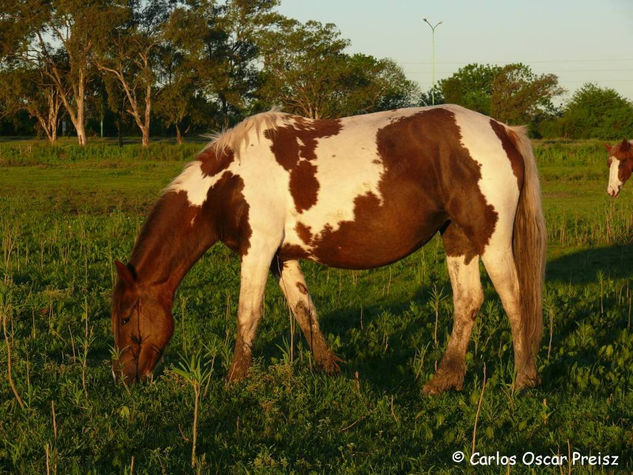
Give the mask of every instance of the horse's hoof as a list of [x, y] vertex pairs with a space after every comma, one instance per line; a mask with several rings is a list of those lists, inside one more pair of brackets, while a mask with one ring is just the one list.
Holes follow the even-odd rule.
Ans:
[[461, 391], [463, 387], [463, 382], [464, 374], [453, 373], [439, 372], [434, 375], [430, 381], [423, 386], [422, 393], [426, 395], [438, 395], [451, 389], [455, 389]]
[[329, 374], [338, 374], [340, 371], [340, 367], [338, 363], [345, 363], [345, 361], [331, 352], [326, 356], [326, 357], [320, 360], [317, 360], [317, 366], [323, 371]]
[[519, 373], [516, 378], [514, 386], [515, 390], [520, 390], [537, 386], [541, 381], [537, 374]]

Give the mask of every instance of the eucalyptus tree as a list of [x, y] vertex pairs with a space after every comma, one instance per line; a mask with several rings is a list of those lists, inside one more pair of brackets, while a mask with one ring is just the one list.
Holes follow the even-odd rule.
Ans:
[[177, 18], [180, 11], [174, 13], [165, 31], [165, 42], [159, 49], [160, 66], [159, 70], [160, 74], [154, 109], [157, 115], [162, 119], [165, 126], [175, 128], [177, 142], [181, 144], [185, 135], [194, 127], [204, 125], [208, 130], [213, 124], [214, 116], [217, 116], [217, 109], [207, 99], [199, 86], [200, 81], [197, 56], [191, 55], [181, 47], [178, 41], [174, 41], [174, 32], [177, 31], [176, 38], [180, 32], [176, 30], [179, 22]]
[[163, 40], [163, 28], [169, 16], [170, 4], [169, 0], [135, 0], [119, 4], [116, 9], [116, 13], [110, 17], [110, 27], [101, 37], [95, 52], [94, 61], [100, 71], [115, 78], [127, 101], [126, 111], [132, 118], [142, 133], [142, 146], [149, 144], [153, 95], [157, 86], [159, 63], [159, 48]]
[[273, 8], [279, 4], [279, 0], [228, 0], [220, 2], [208, 0], [182, 2], [173, 12], [170, 22], [170, 40], [186, 56], [186, 60], [195, 73], [197, 94], [212, 108], [217, 110], [217, 116], [210, 121], [209, 127], [226, 127], [253, 112], [258, 101], [261, 84], [261, 58], [258, 40], [262, 34], [274, 24], [280, 16]]
[[281, 104], [286, 110], [312, 118], [333, 117], [358, 114], [411, 105], [416, 102], [419, 94], [417, 86], [406, 78], [403, 71], [394, 61], [361, 54], [349, 55], [344, 51], [349, 45], [349, 41], [341, 37], [340, 32], [334, 24], [324, 24], [314, 21], [303, 23], [293, 19], [278, 19], [276, 27], [269, 30], [260, 39], [263, 62], [264, 82], [261, 92], [268, 102]]
[[26, 64], [22, 64], [3, 69], [0, 73], [0, 100], [4, 106], [4, 115], [15, 117], [21, 111], [25, 111], [31, 118], [35, 118], [39, 127], [44, 133], [51, 144], [57, 140], [57, 132], [62, 113], [62, 100], [55, 85], [44, 71], [43, 66], [39, 68]]
[[96, 40], [106, 27], [112, 6], [109, 0], [3, 0], [0, 9], [0, 53], [5, 66], [8, 63], [38, 70], [45, 76], [55, 90], [55, 94], [61, 101], [76, 131], [78, 142], [82, 145], [86, 145], [86, 97], [91, 77], [94, 73], [90, 59]]

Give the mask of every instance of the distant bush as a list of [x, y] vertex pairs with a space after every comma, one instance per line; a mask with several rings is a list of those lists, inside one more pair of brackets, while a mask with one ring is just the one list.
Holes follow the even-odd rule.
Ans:
[[91, 142], [83, 148], [74, 142], [64, 141], [52, 145], [43, 140], [24, 140], [26, 141], [0, 142], [0, 166], [39, 165], [54, 165], [84, 161], [101, 162], [129, 160], [166, 161], [185, 161], [192, 160], [199, 151], [204, 147], [204, 143], [186, 143], [179, 145], [166, 142], [158, 142], [152, 143], [147, 147], [143, 147], [139, 144], [126, 144], [120, 147], [110, 142]]
[[620, 139], [633, 135], [633, 107], [630, 102], [618, 94], [615, 90], [607, 88], [601, 88], [594, 84], [585, 84], [585, 85], [576, 92], [564, 109], [563, 117], [558, 120], [559, 130], [554, 129], [550, 132], [558, 133], [557, 135], [569, 138], [585, 138]]

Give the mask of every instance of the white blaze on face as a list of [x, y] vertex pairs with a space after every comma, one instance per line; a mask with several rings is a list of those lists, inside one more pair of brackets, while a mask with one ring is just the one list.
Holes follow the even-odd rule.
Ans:
[[615, 157], [611, 157], [611, 162], [609, 176], [609, 181], [607, 191], [608, 194], [613, 197], [617, 196], [623, 184], [619, 178], [619, 170], [620, 160], [616, 159]]

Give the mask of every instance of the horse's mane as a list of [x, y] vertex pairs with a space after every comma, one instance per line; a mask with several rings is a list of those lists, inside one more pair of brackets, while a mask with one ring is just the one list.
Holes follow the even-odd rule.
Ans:
[[211, 147], [215, 148], [216, 151], [221, 151], [225, 149], [231, 149], [237, 156], [241, 148], [249, 145], [250, 137], [250, 132], [254, 130], [257, 137], [263, 130], [270, 129], [275, 129], [283, 117], [287, 116], [288, 114], [280, 112], [278, 108], [274, 108], [269, 111], [253, 115], [247, 118], [230, 129], [221, 131], [208, 136], [212, 141], [207, 145], [203, 151]]

